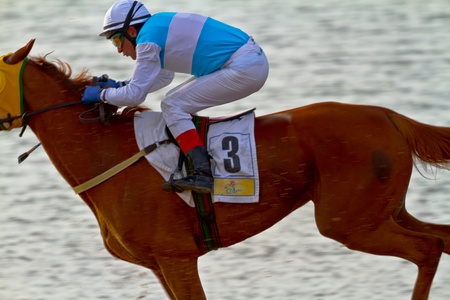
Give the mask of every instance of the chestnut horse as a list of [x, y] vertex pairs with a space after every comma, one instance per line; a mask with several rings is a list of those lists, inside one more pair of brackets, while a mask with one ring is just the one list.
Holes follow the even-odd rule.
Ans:
[[[438, 225], [421, 222], [410, 215], [405, 208], [405, 197], [414, 164], [414, 158], [426, 165], [448, 168], [450, 160], [450, 128], [422, 124], [383, 107], [331, 103], [320, 103], [259, 117], [255, 120], [255, 132], [260, 178], [260, 202], [255, 204], [237, 204], [215, 203], [214, 208], [222, 245], [226, 247], [240, 242], [267, 229], [309, 201], [314, 202], [316, 224], [321, 234], [342, 243], [348, 248], [373, 254], [397, 256], [418, 265], [418, 275], [411, 299], [420, 300], [427, 299], [442, 253], [450, 254], [450, 225]], [[84, 192], [80, 195], [96, 216], [106, 248], [113, 255], [123, 260], [152, 269], [171, 299], [206, 299], [198, 274], [197, 259], [207, 251], [201, 246], [201, 234], [195, 209], [188, 206], [175, 194], [161, 190], [163, 178], [143, 159], [101, 184]], [[58, 170], [68, 183], [74, 187], [94, 177], [138, 152], [135, 138], [132, 117], [114, 120], [108, 125], [80, 123], [78, 116], [87, 109], [85, 105], [77, 104], [24, 117]], [[71, 80], [71, 67], [59, 61], [52, 63], [41, 57], [30, 57], [22, 72], [24, 104], [26, 112], [36, 112], [52, 106], [80, 100], [84, 87], [91, 83], [86, 71]], [[28, 57], [33, 41], [4, 59], [7, 64], [14, 65]]]

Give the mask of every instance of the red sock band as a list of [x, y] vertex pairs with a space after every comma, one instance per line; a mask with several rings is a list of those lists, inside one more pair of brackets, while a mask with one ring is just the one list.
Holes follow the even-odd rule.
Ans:
[[196, 147], [199, 146], [203, 146], [203, 144], [196, 130], [192, 129], [185, 132], [184, 132], [177, 137], [176, 136], [176, 140], [184, 154], [185, 153], [191, 149]]

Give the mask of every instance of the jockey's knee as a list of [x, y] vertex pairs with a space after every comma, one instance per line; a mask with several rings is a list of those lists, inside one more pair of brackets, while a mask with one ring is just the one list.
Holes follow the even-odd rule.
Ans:
[[169, 98], [164, 98], [161, 102], [160, 106], [163, 114], [163, 116], [167, 124], [171, 120], [180, 118], [180, 114], [181, 115], [187, 114], [177, 105], [173, 99]]

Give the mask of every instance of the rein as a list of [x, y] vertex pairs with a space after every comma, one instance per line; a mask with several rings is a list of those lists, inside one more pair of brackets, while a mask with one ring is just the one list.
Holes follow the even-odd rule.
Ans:
[[[80, 122], [85, 123], [96, 123], [107, 124], [116, 111], [105, 108], [106, 105], [101, 102], [99, 104], [88, 110], [80, 114], [79, 118]], [[34, 111], [24, 113], [20, 115], [15, 116], [6, 118], [0, 118], [0, 124], [11, 122], [18, 119], [22, 119], [23, 128], [21, 133], [19, 136], [21, 137], [27, 126], [26, 122], [26, 118], [42, 113], [53, 110], [66, 107], [72, 106], [83, 103], [80, 101], [75, 101], [73, 102], [65, 103], [48, 107]], [[86, 116], [98, 110], [98, 117], [88, 117]]]
[[83, 102], [77, 101], [73, 102], [65, 103], [61, 104], [52, 106], [34, 111], [28, 112], [26, 112], [21, 115], [5, 118], [0, 118], [0, 123], [12, 122], [13, 121], [18, 119], [22, 119], [25, 124], [25, 118], [27, 118], [34, 115], [61, 108], [71, 106], [78, 104], [80, 104]]
[[[113, 114], [111, 111], [106, 110], [103, 103], [100, 103], [100, 105], [97, 105], [93, 108], [80, 114], [79, 118], [82, 123], [96, 123], [107, 124], [107, 123]], [[25, 118], [42, 113], [53, 110], [66, 107], [73, 106], [83, 102], [77, 101], [66, 103], [52, 106], [45, 108], [30, 112], [26, 112], [21, 115], [5, 118], [0, 118], [0, 124], [8, 122], [13, 122], [14, 120], [21, 119], [22, 121], [22, 129], [18, 137], [22, 137], [25, 130], [26, 130], [27, 126]], [[20, 155], [18, 159], [18, 163], [21, 164], [34, 150], [40, 146], [40, 143], [28, 151]], [[99, 109], [99, 117], [95, 118], [86, 118], [85, 115]]]

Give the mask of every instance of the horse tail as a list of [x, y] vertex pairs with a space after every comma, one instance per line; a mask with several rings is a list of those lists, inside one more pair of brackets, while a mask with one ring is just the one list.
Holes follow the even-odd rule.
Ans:
[[414, 157], [418, 159], [425, 165], [428, 164], [445, 169], [450, 170], [450, 127], [444, 127], [434, 126], [418, 122], [407, 117], [392, 111], [388, 111], [387, 116], [397, 129], [399, 132], [405, 139]]

